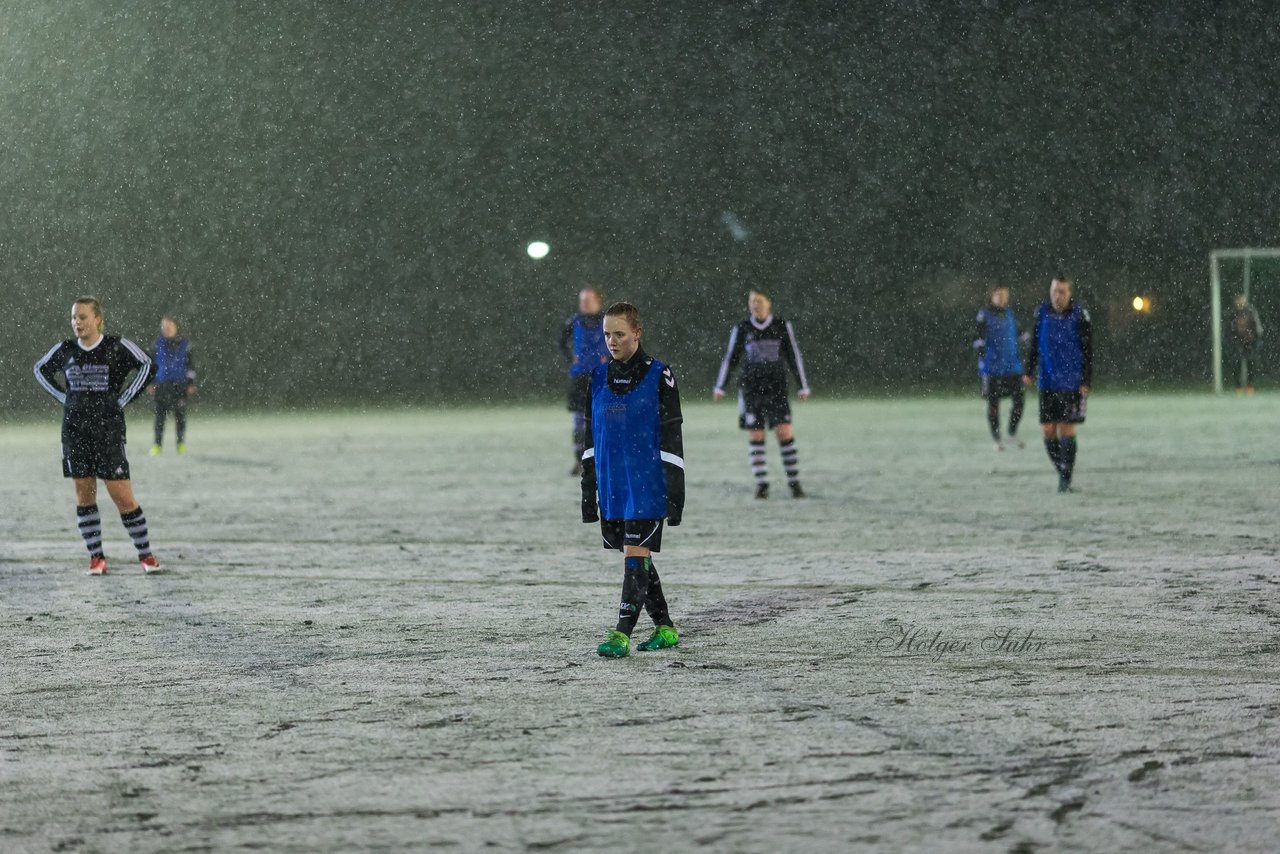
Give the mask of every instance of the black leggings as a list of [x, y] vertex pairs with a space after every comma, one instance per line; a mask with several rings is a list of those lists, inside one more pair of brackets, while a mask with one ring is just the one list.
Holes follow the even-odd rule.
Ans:
[[157, 384], [155, 396], [155, 445], [162, 444], [165, 424], [168, 413], [172, 410], [174, 417], [177, 443], [185, 440], [187, 391], [185, 383], [164, 382]]

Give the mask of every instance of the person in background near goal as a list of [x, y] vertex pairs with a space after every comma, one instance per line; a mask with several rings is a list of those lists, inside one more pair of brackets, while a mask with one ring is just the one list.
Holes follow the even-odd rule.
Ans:
[[[75, 337], [55, 345], [34, 366], [35, 377], [42, 387], [63, 405], [62, 445], [64, 477], [74, 479], [78, 527], [90, 555], [90, 575], [105, 575], [108, 569], [102, 546], [102, 522], [96, 502], [98, 478], [102, 480], [135, 546], [142, 569], [150, 574], [161, 568], [150, 547], [146, 517], [134, 496], [125, 452], [126, 428], [124, 409], [148, 383], [153, 373], [153, 362], [139, 346], [125, 338], [104, 334], [104, 315], [97, 299], [83, 296], [72, 305], [72, 326]], [[55, 383], [57, 373], [63, 373], [64, 386]]]
[[685, 494], [681, 407], [677, 385], [670, 367], [648, 355], [641, 346], [642, 326], [638, 308], [622, 301], [609, 307], [603, 321], [610, 361], [595, 368], [590, 377], [590, 395], [581, 480], [583, 523], [600, 521], [604, 547], [624, 553], [623, 587], [617, 625], [596, 649], [600, 656], [618, 658], [630, 655], [630, 637], [643, 608], [655, 624], [652, 636], [636, 648], [643, 652], [675, 647], [679, 641], [651, 555], [660, 551], [664, 520], [673, 528], [681, 523]]
[[746, 362], [740, 379], [739, 402], [739, 426], [748, 432], [750, 468], [756, 483], [756, 499], [767, 499], [769, 494], [765, 446], [767, 429], [774, 429], [778, 440], [785, 473], [793, 497], [801, 499], [805, 495], [799, 480], [797, 454], [787, 388], [787, 367], [794, 374], [799, 386], [798, 396], [802, 401], [808, 399], [811, 393], [792, 322], [772, 314], [772, 299], [759, 288], [749, 291], [748, 318], [731, 327], [728, 347], [720, 367], [713, 391], [713, 399], [720, 402], [725, 396], [725, 388], [734, 369], [745, 354]]
[[973, 346], [977, 352], [982, 397], [987, 401], [987, 421], [996, 451], [1004, 451], [1005, 445], [1000, 432], [999, 403], [1002, 398], [1012, 397], [1012, 408], [1009, 418], [1007, 436], [1009, 443], [1020, 449], [1026, 446], [1016, 433], [1024, 411], [1024, 393], [1021, 379], [1023, 367], [1019, 352], [1019, 338], [1014, 316], [1009, 307], [1009, 289], [998, 285], [989, 292], [987, 305], [978, 311]]
[[151, 355], [156, 367], [155, 382], [147, 389], [154, 397], [155, 410], [154, 443], [150, 450], [150, 456], [158, 456], [162, 450], [163, 436], [167, 413], [173, 411], [176, 437], [176, 452], [180, 455], [185, 454], [186, 414], [188, 396], [195, 394], [196, 371], [189, 341], [179, 335], [179, 325], [173, 317], [165, 315], [160, 322], [161, 335], [157, 338]]
[[586, 413], [590, 405], [589, 384], [592, 373], [599, 365], [609, 362], [609, 354], [605, 344], [601, 313], [603, 294], [596, 286], [586, 286], [578, 294], [578, 312], [567, 320], [561, 333], [560, 348], [568, 363], [568, 408], [571, 413], [575, 464], [571, 473], [576, 475], [581, 473], [581, 456], [585, 447], [586, 427]]
[[1059, 276], [1052, 279], [1049, 300], [1040, 305], [1035, 316], [1024, 384], [1030, 385], [1038, 370], [1039, 388], [1039, 418], [1048, 455], [1059, 475], [1058, 492], [1070, 492], [1077, 451], [1076, 429], [1085, 421], [1087, 396], [1090, 389], [1092, 370], [1091, 320], [1087, 309], [1072, 298], [1072, 284], [1067, 278]]
[[1257, 347], [1262, 336], [1262, 325], [1258, 314], [1245, 295], [1241, 294], [1236, 296], [1233, 310], [1228, 320], [1229, 338], [1237, 355], [1236, 394], [1251, 394], [1255, 393], [1253, 366]]

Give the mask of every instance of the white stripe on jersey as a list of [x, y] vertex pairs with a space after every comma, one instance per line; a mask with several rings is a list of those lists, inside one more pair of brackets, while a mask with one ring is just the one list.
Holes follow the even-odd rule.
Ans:
[[799, 377], [802, 391], [809, 392], [809, 386], [805, 372], [804, 365], [792, 323], [787, 320], [785, 324], [796, 363], [797, 373]]
[[660, 451], [660, 457], [663, 462], [672, 464], [683, 470], [685, 468], [683, 458], [667, 451]]
[[728, 375], [730, 368], [730, 361], [736, 345], [739, 327], [736, 323], [732, 328], [727, 351], [722, 361], [714, 388], [716, 390], [723, 391], [725, 385], [728, 379]]
[[131, 341], [122, 337], [120, 341], [141, 363], [134, 380], [117, 401], [122, 410], [144, 387], [150, 373], [151, 359], [140, 347]]
[[65, 405], [66, 401], [66, 394], [56, 386], [48, 381], [41, 372], [41, 368], [46, 364], [61, 347], [61, 343], [55, 345], [38, 361], [34, 367], [34, 373], [39, 384], [61, 404]]

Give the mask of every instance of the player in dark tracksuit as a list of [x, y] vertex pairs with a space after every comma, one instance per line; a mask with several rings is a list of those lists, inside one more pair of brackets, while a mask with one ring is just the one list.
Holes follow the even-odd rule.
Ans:
[[[90, 575], [106, 575], [107, 567], [102, 545], [101, 520], [96, 501], [98, 479], [102, 479], [136, 548], [143, 571], [152, 572], [161, 568], [150, 548], [146, 519], [133, 494], [125, 448], [125, 408], [146, 385], [152, 374], [152, 361], [142, 349], [127, 339], [103, 334], [104, 316], [97, 300], [87, 296], [76, 301], [72, 308], [72, 324], [75, 337], [56, 344], [33, 367], [39, 384], [63, 405], [62, 448], [64, 477], [73, 479], [76, 494], [78, 527], [90, 555]], [[62, 373], [64, 385], [57, 384], [57, 374]]]
[[766, 430], [775, 429], [789, 486], [795, 498], [805, 497], [798, 478], [798, 460], [787, 392], [787, 368], [793, 373], [800, 386], [797, 396], [806, 401], [811, 393], [793, 326], [789, 321], [772, 315], [772, 302], [768, 295], [757, 289], [749, 292], [749, 317], [731, 328], [729, 343], [713, 389], [713, 398], [718, 401], [725, 397], [725, 388], [736, 365], [745, 357], [738, 401], [740, 427], [748, 432], [750, 465], [756, 485], [756, 499], [766, 499], [769, 494], [765, 448]]
[[1230, 340], [1236, 353], [1238, 368], [1236, 379], [1236, 394], [1253, 394], [1255, 390], [1253, 368], [1256, 357], [1256, 350], [1262, 335], [1262, 324], [1257, 312], [1244, 295], [1240, 294], [1236, 297], [1233, 309], [1227, 323]]
[[177, 454], [185, 454], [186, 413], [188, 397], [195, 392], [196, 373], [194, 359], [189, 341], [179, 335], [178, 324], [174, 318], [167, 316], [161, 320], [161, 335], [156, 340], [151, 355], [156, 367], [155, 381], [149, 389], [154, 396], [155, 410], [154, 443], [150, 451], [151, 457], [161, 454], [166, 416], [171, 410], [174, 416]]
[[981, 382], [981, 395], [986, 400], [988, 426], [997, 451], [1003, 451], [1005, 444], [1000, 435], [999, 402], [1003, 397], [1013, 398], [1007, 434], [1009, 442], [1020, 449], [1026, 445], [1016, 434], [1024, 409], [1024, 394], [1021, 379], [1023, 367], [1019, 352], [1019, 340], [1015, 317], [1008, 306], [1009, 292], [1007, 287], [995, 287], [990, 293], [987, 305], [978, 312], [973, 346], [978, 354], [978, 369]]
[[593, 286], [586, 286], [579, 293], [579, 310], [564, 325], [560, 341], [560, 349], [568, 364], [568, 408], [571, 412], [573, 425], [574, 467], [572, 473], [579, 474], [581, 470], [581, 456], [585, 446], [586, 426], [586, 413], [590, 405], [589, 389], [590, 377], [595, 368], [610, 359], [604, 340], [601, 291]]
[[678, 389], [671, 368], [646, 354], [640, 344], [642, 329], [638, 309], [627, 303], [616, 303], [604, 313], [604, 329], [611, 360], [592, 371], [582, 475], [582, 518], [585, 523], [600, 521], [604, 548], [624, 552], [624, 579], [617, 626], [596, 649], [602, 657], [624, 657], [630, 654], [630, 637], [641, 611], [646, 609], [654, 623], [653, 635], [636, 648], [642, 652], [674, 647], [679, 641], [651, 554], [660, 551], [664, 521], [674, 528], [681, 523], [685, 496], [681, 409]]
[[1040, 418], [1046, 450], [1059, 476], [1058, 492], [1070, 492], [1077, 451], [1076, 429], [1085, 421], [1087, 397], [1092, 380], [1092, 332], [1090, 316], [1084, 306], [1072, 299], [1072, 286], [1068, 279], [1059, 277], [1052, 280], [1049, 299], [1038, 307], [1032, 329], [1032, 338], [1024, 383], [1029, 385], [1038, 372]]

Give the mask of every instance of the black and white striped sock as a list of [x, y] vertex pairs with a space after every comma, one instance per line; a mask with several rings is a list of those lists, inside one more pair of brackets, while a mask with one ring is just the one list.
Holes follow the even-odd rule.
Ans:
[[758, 486], [767, 484], [767, 475], [766, 452], [764, 439], [759, 441], [749, 441], [749, 459], [751, 469], [755, 482]]
[[798, 467], [797, 452], [794, 438], [786, 441], [780, 441], [780, 449], [784, 468], [789, 485], [795, 485], [798, 481]]
[[91, 557], [103, 557], [101, 523], [101, 519], [98, 507], [95, 505], [77, 506], [77, 518], [78, 528]]
[[139, 558], [144, 558], [152, 554], [149, 543], [147, 521], [140, 505], [132, 511], [121, 514], [121, 519], [137, 550]]

